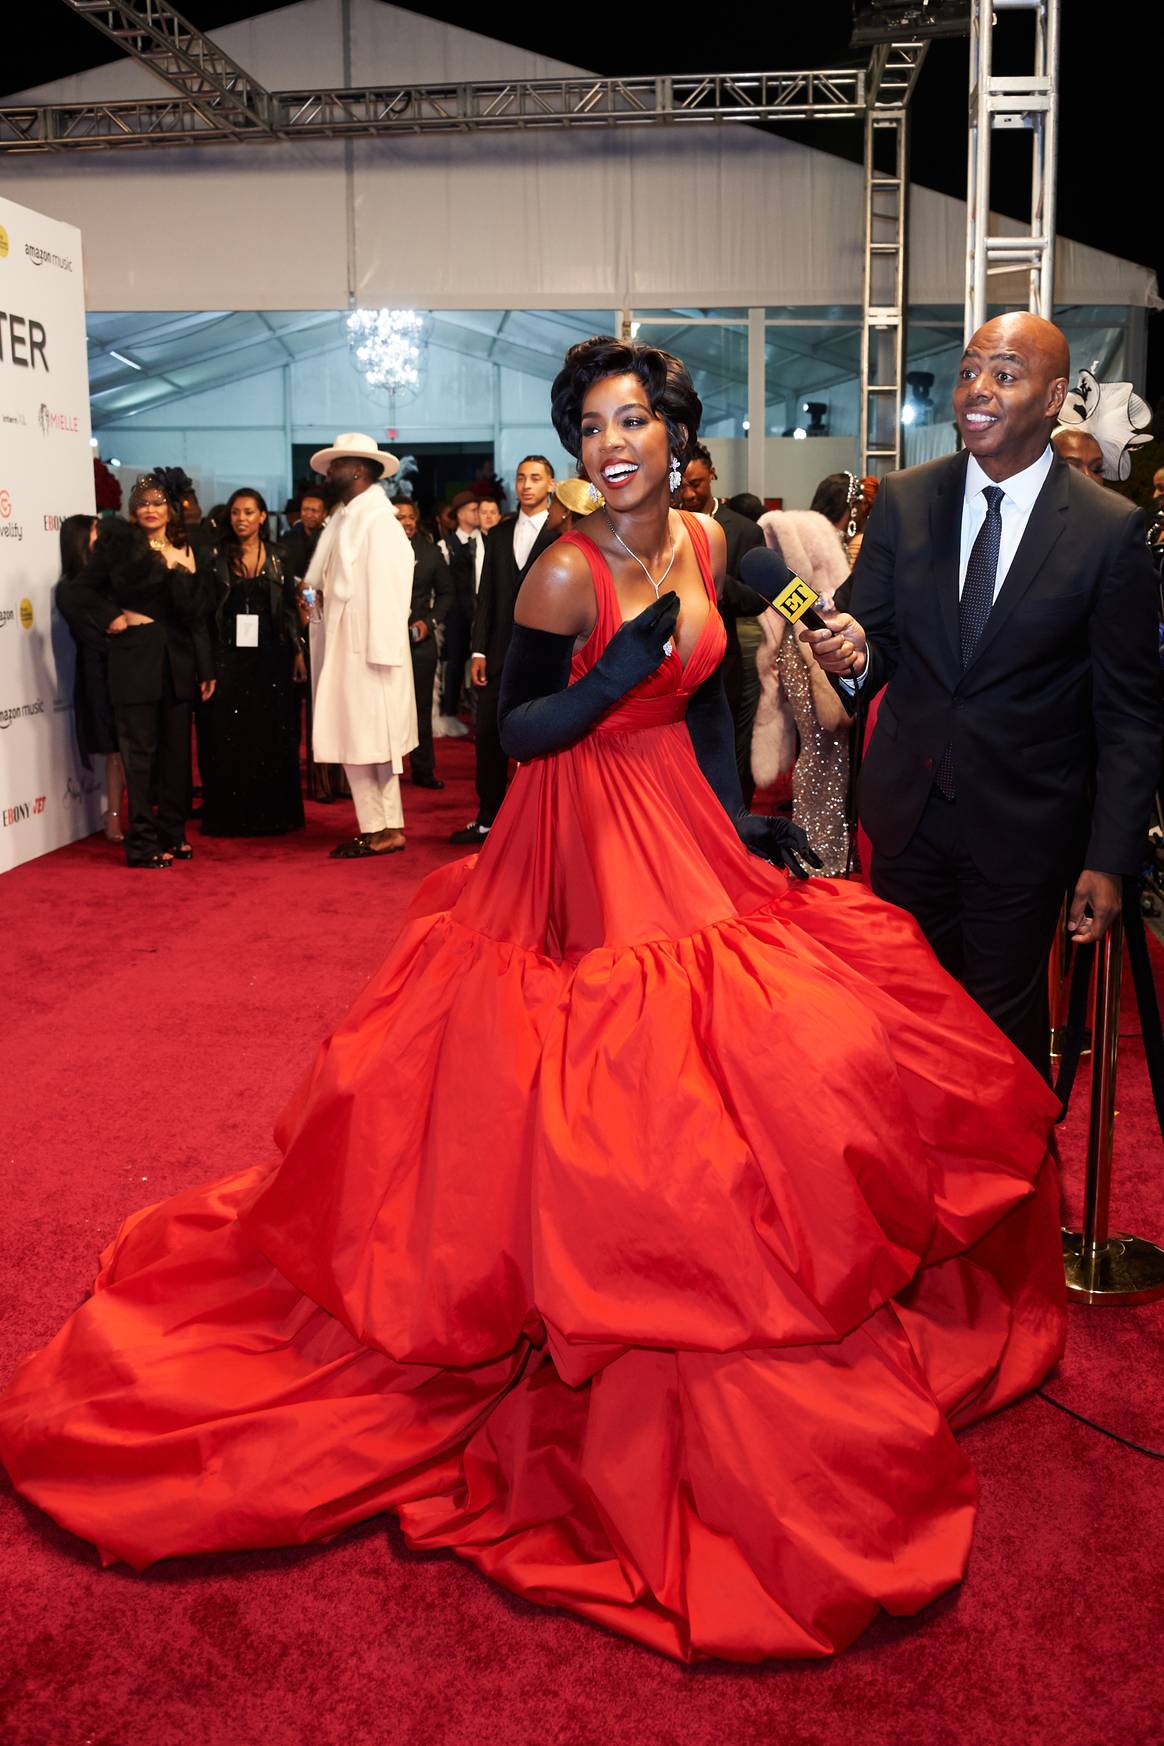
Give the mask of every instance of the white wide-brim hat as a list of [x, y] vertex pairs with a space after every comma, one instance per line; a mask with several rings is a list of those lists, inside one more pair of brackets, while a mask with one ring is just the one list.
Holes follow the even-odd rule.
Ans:
[[349, 432], [338, 435], [332, 446], [315, 453], [310, 457], [310, 465], [314, 471], [326, 475], [331, 462], [337, 458], [355, 458], [377, 462], [382, 468], [381, 478], [392, 478], [398, 471], [400, 463], [396, 456], [379, 449], [374, 439], [366, 434]]

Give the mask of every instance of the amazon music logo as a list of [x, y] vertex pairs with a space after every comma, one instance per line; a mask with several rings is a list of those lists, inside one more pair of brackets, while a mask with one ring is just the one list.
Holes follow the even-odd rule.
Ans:
[[6, 730], [14, 721], [23, 717], [36, 717], [44, 714], [45, 706], [42, 698], [38, 698], [30, 702], [0, 708], [0, 730]]
[[73, 260], [68, 257], [63, 257], [32, 243], [25, 243], [25, 256], [37, 267], [48, 265], [69, 273], [73, 273]]

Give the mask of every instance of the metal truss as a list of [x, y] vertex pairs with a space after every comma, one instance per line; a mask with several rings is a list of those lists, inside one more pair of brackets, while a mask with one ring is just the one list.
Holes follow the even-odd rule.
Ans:
[[87, 20], [125, 52], [175, 89], [192, 122], [196, 121], [203, 129], [235, 136], [242, 132], [270, 135], [271, 100], [267, 92], [208, 37], [185, 20], [166, 0], [63, 0], [72, 11]]
[[[987, 318], [990, 278], [1025, 271], [1028, 275], [1027, 305], [1030, 310], [1052, 320], [1054, 303], [1055, 178], [1057, 153], [1058, 63], [1060, 0], [981, 0], [972, 0], [970, 48], [970, 120], [967, 206], [967, 280], [965, 322], [967, 339]], [[1032, 137], [1032, 185], [1030, 218], [1025, 235], [990, 235], [991, 142], [994, 130], [1028, 130]], [[1028, 73], [1000, 76], [993, 73], [993, 36], [998, 24], [994, 14], [1004, 11], [1034, 14], [1033, 68]], [[1016, 301], [996, 294], [993, 301]]]
[[924, 41], [877, 45], [870, 59], [868, 100], [865, 115], [865, 185], [863, 303], [861, 344], [859, 465], [861, 473], [875, 476], [901, 467], [903, 384], [907, 303], [906, 248], [908, 210], [908, 107], [928, 46]]
[[[584, 74], [568, 78], [267, 93], [210, 44], [215, 64], [195, 54], [192, 39], [199, 36], [158, 0], [124, 0], [117, 6], [102, 0], [65, 0], [112, 36], [181, 90], [183, 74], [165, 70], [106, 25], [108, 14], [150, 15], [155, 36], [165, 15], [184, 31], [182, 57], [199, 65], [207, 88], [198, 96], [86, 103], [0, 107], [0, 153], [91, 151], [269, 138], [291, 139], [683, 123], [770, 122], [857, 118], [866, 106], [866, 68], [607, 79]], [[167, 37], [176, 62], [175, 35]]]

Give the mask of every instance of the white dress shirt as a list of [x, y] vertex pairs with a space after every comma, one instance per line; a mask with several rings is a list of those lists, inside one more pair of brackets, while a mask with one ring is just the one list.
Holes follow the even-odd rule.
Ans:
[[519, 571], [524, 568], [534, 545], [547, 520], [549, 504], [543, 510], [534, 515], [529, 515], [523, 510], [519, 512], [514, 525], [514, 558]]
[[[1004, 494], [1000, 505], [1001, 535], [993, 599], [998, 597], [1027, 525], [1028, 519], [1054, 460], [1054, 453], [1049, 444], [1037, 461], [1022, 471], [999, 483]], [[970, 455], [967, 467], [961, 522], [959, 574], [959, 599], [963, 590], [970, 554], [987, 512], [985, 489], [995, 483], [985, 473], [975, 458]]]
[[[1025, 469], [999, 482], [990, 479], [973, 456], [968, 458], [961, 518], [959, 570], [959, 600], [963, 589], [971, 551], [987, 514], [986, 488], [998, 482], [1004, 493], [1000, 506], [1001, 533], [993, 599], [997, 600], [1026, 528], [1029, 517], [1054, 460], [1054, 453], [1049, 444], [1038, 459]], [[867, 663], [865, 670], [857, 680], [842, 678], [840, 684], [851, 693], [863, 683], [869, 667]]]

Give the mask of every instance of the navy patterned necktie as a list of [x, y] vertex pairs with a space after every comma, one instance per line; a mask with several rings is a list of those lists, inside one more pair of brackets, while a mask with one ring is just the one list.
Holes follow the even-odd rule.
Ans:
[[1001, 503], [1004, 493], [1001, 487], [992, 485], [984, 488], [983, 493], [987, 500], [987, 512], [970, 553], [959, 608], [959, 622], [963, 669], [969, 664], [982, 631], [993, 607], [1001, 536]]
[[[959, 605], [959, 627], [963, 670], [968, 665], [993, 606], [1001, 539], [1001, 501], [1004, 495], [1002, 488], [992, 485], [982, 489], [987, 501], [987, 512], [970, 553]], [[956, 794], [952, 743], [947, 743], [941, 758], [935, 778], [935, 786], [946, 799], [953, 800]]]

